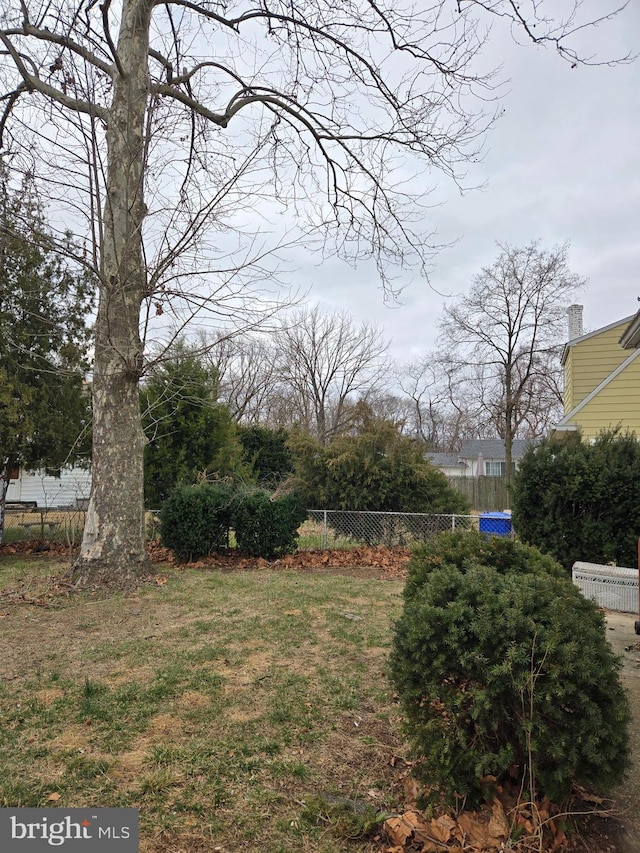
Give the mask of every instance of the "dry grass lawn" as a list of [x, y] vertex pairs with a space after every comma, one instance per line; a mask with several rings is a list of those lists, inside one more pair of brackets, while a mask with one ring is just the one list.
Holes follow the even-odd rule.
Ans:
[[[374, 850], [378, 813], [395, 810], [402, 799], [403, 753], [398, 713], [385, 672], [391, 621], [400, 609], [401, 582], [288, 571], [232, 572], [169, 568], [165, 583], [145, 586], [131, 594], [76, 593], [47, 600], [39, 596], [53, 570], [52, 562], [34, 557], [0, 561], [0, 587], [13, 587], [14, 593], [0, 598], [0, 713], [3, 723], [0, 739], [0, 805], [129, 806], [141, 809], [141, 853], [260, 850], [266, 853], [336, 853], [345, 849]], [[34, 604], [15, 594], [17, 582], [23, 592]]]

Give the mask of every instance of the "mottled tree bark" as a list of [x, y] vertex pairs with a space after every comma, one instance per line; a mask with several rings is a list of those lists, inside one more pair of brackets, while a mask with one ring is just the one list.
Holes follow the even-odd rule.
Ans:
[[124, 0], [117, 52], [118, 61], [112, 103], [107, 120], [108, 163], [101, 263], [101, 274], [93, 385], [93, 423], [92, 488], [80, 555], [75, 567], [75, 575], [84, 582], [111, 580], [126, 583], [147, 571], [143, 491], [143, 456], [145, 440], [141, 423], [138, 386], [143, 364], [143, 350], [139, 330], [140, 309], [147, 285], [142, 246], [142, 226], [145, 213], [144, 194], [144, 122], [148, 98], [148, 67], [149, 31], [152, 3], [147, 0]]

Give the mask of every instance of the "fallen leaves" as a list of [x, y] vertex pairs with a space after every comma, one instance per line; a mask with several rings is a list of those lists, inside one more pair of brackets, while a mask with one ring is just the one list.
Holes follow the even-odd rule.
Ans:
[[0, 545], [0, 556], [27, 555], [31, 555], [61, 557], [65, 558], [69, 556], [70, 549], [68, 545], [64, 543], [38, 540], [30, 540], [28, 541], [18, 541], [11, 544], [7, 543]]
[[408, 850], [424, 853], [442, 853], [455, 850], [476, 851], [480, 853], [503, 850], [505, 843], [509, 838], [511, 829], [502, 805], [499, 800], [495, 800], [492, 807], [485, 807], [477, 812], [463, 812], [455, 818], [447, 814], [427, 820], [416, 810], [410, 809], [398, 816], [388, 818], [383, 826], [390, 845], [386, 853], [404, 853]]
[[[536, 803], [519, 800], [516, 791], [497, 784], [493, 800], [476, 811], [463, 811], [455, 815], [446, 813], [428, 820], [415, 805], [415, 788], [408, 789], [408, 805], [403, 813], [388, 817], [383, 826], [385, 842], [384, 853], [466, 853], [496, 853], [507, 850], [517, 853], [534, 850], [552, 853], [565, 849], [567, 841], [559, 808], [546, 798]], [[584, 802], [589, 802], [589, 795], [579, 791]]]
[[[252, 571], [270, 569], [286, 569], [309, 572], [321, 572], [334, 571], [348, 574], [374, 576], [386, 579], [399, 580], [405, 577], [410, 554], [409, 548], [391, 548], [380, 546], [362, 546], [354, 549], [316, 550], [302, 551], [270, 561], [260, 558], [246, 557], [231, 549], [186, 564], [189, 568], [214, 569], [226, 571]], [[68, 546], [61, 543], [49, 542], [29, 542], [25, 541], [0, 546], [0, 555], [36, 555], [57, 558], [68, 558], [70, 553]], [[153, 565], [181, 565], [171, 550], [161, 545], [157, 539], [148, 543], [147, 550], [150, 561]], [[158, 575], [152, 581], [161, 586], [167, 582], [166, 576]]]
[[[410, 551], [406, 548], [388, 548], [381, 546], [363, 546], [354, 549], [318, 550], [302, 551], [270, 561], [260, 558], [249, 558], [233, 550], [215, 553], [209, 556], [187, 564], [191, 568], [215, 568], [230, 571], [242, 571], [261, 570], [270, 568], [312, 571], [343, 570], [347, 571], [368, 570], [375, 570], [378, 575], [392, 579], [403, 579], [406, 575], [406, 569], [410, 556]], [[148, 552], [151, 562], [155, 564], [180, 564], [171, 551], [155, 541], [148, 544]]]

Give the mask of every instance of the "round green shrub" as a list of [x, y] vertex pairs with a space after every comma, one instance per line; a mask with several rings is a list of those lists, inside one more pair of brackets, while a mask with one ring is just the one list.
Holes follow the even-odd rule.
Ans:
[[200, 485], [180, 487], [162, 504], [160, 515], [162, 544], [166, 547], [171, 548], [180, 560], [194, 560], [228, 546], [229, 533], [235, 490], [231, 484], [221, 481], [214, 483], [205, 483]]
[[395, 628], [391, 672], [405, 714], [407, 733], [418, 762], [418, 774], [439, 794], [467, 796], [471, 802], [481, 796], [481, 779], [489, 774], [501, 781], [515, 776], [527, 791], [532, 777], [537, 792], [558, 801], [568, 794], [573, 782], [605, 792], [620, 782], [629, 763], [628, 729], [629, 707], [619, 676], [619, 662], [606, 640], [603, 616], [569, 581], [543, 573], [499, 572], [491, 567], [466, 565], [462, 571], [449, 564], [435, 569], [405, 602], [403, 613]]
[[307, 511], [304, 503], [298, 495], [292, 494], [273, 500], [267, 491], [257, 490], [247, 493], [238, 498], [234, 506], [233, 523], [237, 545], [241, 551], [249, 556], [271, 559], [296, 550], [299, 526], [307, 517]]
[[429, 578], [432, 572], [444, 566], [452, 566], [463, 572], [474, 566], [490, 566], [500, 573], [511, 572], [523, 572], [548, 574], [557, 577], [566, 577], [566, 571], [552, 557], [542, 554], [538, 549], [513, 538], [483, 535], [477, 531], [447, 531], [430, 538], [414, 547], [408, 567], [408, 577], [404, 592], [405, 598], [410, 598]]

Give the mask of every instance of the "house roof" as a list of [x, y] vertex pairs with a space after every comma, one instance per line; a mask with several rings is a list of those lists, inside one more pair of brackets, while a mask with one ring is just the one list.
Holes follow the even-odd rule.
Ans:
[[[463, 440], [461, 443], [461, 450], [457, 457], [467, 459], [475, 459], [480, 455], [486, 460], [504, 461], [505, 457], [505, 442], [501, 439], [479, 439], [477, 440]], [[521, 458], [530, 445], [537, 442], [527, 439], [514, 439], [512, 446], [512, 459], [516, 460]]]
[[438, 467], [463, 467], [460, 458], [460, 454], [456, 453], [436, 452], [428, 452], [426, 456], [432, 464]]
[[640, 345], [640, 309], [632, 319], [619, 341], [619, 342], [624, 349], [638, 348]]

